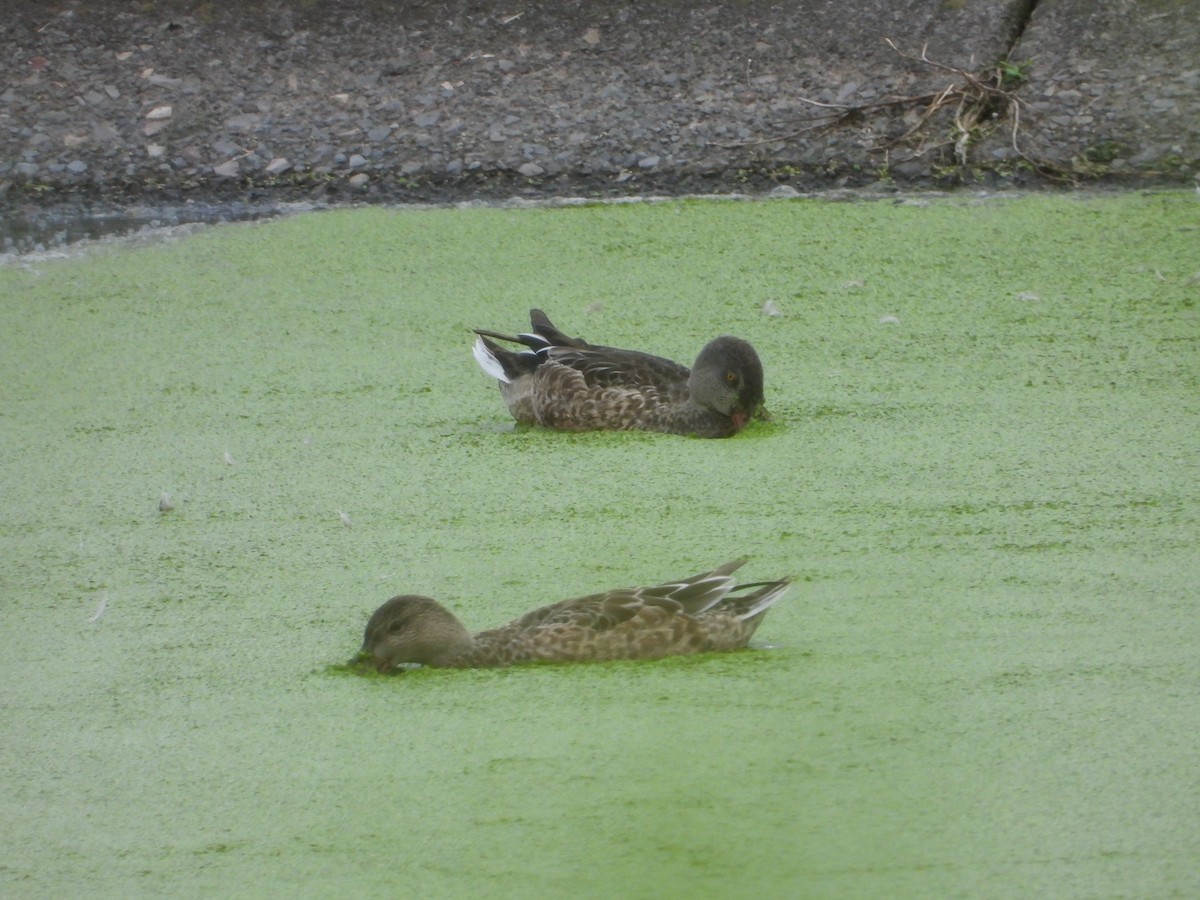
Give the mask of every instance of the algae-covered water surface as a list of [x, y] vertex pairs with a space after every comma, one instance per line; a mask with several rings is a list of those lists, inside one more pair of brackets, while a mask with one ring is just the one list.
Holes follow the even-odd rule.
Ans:
[[[7, 895], [696, 896], [1191, 896], [1200, 890], [1200, 677], [1200, 312], [1200, 201], [1189, 193], [890, 202], [692, 202], [555, 209], [355, 210], [220, 227], [161, 243], [101, 248], [71, 259], [22, 259], [0, 267], [0, 624], [3, 628], [0, 891]], [[687, 576], [744, 554], [744, 580], [796, 579], [745, 652], [648, 662], [363, 676], [345, 669], [372, 609], [396, 592], [437, 596], [474, 629], [498, 624], [540, 604], [610, 587]], [[689, 361], [711, 336], [733, 332], [759, 348], [772, 418], [729, 440], [517, 430], [470, 354], [471, 328], [521, 329], [530, 307], [543, 307], [567, 333]]]

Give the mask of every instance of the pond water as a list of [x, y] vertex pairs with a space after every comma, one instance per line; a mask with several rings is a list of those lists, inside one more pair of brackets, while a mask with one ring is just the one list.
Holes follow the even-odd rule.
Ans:
[[111, 208], [74, 205], [35, 207], [9, 211], [0, 218], [0, 255], [40, 253], [80, 242], [132, 235], [169, 227], [198, 224], [206, 225], [253, 221], [296, 212], [313, 211], [312, 204], [203, 203], [190, 202], [185, 204]]
[[[698, 201], [559, 209], [342, 210], [218, 227], [152, 244], [99, 246], [66, 259], [16, 258], [0, 268], [0, 625], [10, 642], [0, 661], [5, 724], [0, 767], [0, 815], [8, 823], [0, 886], [8, 896], [279, 893], [459, 896], [1189, 896], [1199, 891], [1200, 790], [1195, 775], [1200, 514], [1200, 202], [1188, 193], [851, 203]], [[747, 652], [652, 662], [361, 676], [338, 667], [356, 650], [369, 612], [396, 592], [428, 593], [481, 629], [553, 600], [693, 573], [746, 554], [745, 579], [795, 578]], [[516, 330], [536, 305], [570, 334], [689, 361], [711, 336], [736, 333], [759, 348], [773, 420], [723, 442], [641, 434], [563, 434], [513, 428], [494, 385], [471, 359], [471, 327]]]

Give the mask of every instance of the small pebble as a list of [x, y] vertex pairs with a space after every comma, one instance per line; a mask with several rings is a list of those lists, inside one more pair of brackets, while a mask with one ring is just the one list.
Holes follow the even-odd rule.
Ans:
[[793, 199], [801, 196], [800, 192], [790, 185], [778, 185], [770, 190], [766, 196], [773, 199]]

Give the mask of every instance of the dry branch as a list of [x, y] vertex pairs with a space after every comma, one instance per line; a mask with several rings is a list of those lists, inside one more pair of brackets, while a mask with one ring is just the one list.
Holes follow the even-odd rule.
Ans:
[[[920, 111], [916, 123], [902, 135], [876, 144], [871, 150], [886, 153], [898, 146], [918, 144], [918, 155], [942, 147], [952, 147], [955, 162], [961, 167], [969, 165], [969, 147], [983, 135], [1008, 120], [1013, 152], [1044, 177], [1073, 181], [1073, 173], [1053, 164], [1035, 158], [1022, 149], [1018, 139], [1023, 101], [1016, 95], [1016, 86], [1007, 85], [1013, 73], [1004, 60], [977, 73], [929, 58], [925, 45], [918, 56], [903, 52], [889, 37], [885, 42], [900, 58], [956, 76], [954, 81], [937, 91], [905, 96], [896, 96], [858, 105], [830, 104], [803, 96], [795, 98], [804, 104], [831, 111], [811, 118], [807, 124], [786, 134], [732, 143], [713, 142], [715, 146], [729, 149], [787, 141], [814, 130], [831, 130], [848, 125], [867, 114], [887, 109], [911, 109]], [[950, 136], [933, 144], [926, 144], [923, 134], [928, 123], [939, 111], [952, 109], [953, 129]]]

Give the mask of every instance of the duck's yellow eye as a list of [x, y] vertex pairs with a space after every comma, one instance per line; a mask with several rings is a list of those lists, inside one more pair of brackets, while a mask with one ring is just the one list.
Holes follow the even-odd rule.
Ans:
[[736, 372], [732, 371], [728, 371], [725, 377], [725, 379], [728, 383], [733, 384], [738, 381], [738, 377]]

